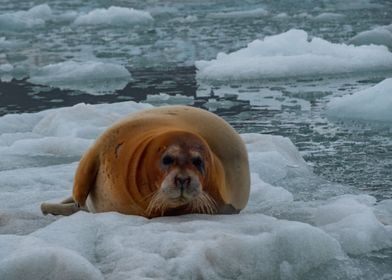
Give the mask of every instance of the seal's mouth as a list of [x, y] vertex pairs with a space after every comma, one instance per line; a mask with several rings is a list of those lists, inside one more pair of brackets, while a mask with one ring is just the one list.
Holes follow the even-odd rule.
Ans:
[[187, 207], [189, 213], [212, 214], [217, 213], [216, 203], [208, 194], [202, 191], [193, 197], [189, 198], [181, 194], [175, 197], [168, 197], [162, 190], [158, 190], [153, 196], [148, 206], [147, 210], [148, 216], [163, 216], [166, 211], [180, 207]]
[[168, 198], [168, 199], [171, 203], [181, 205], [189, 203], [194, 199], [195, 199], [195, 197], [191, 198], [185, 197], [181, 192], [180, 196], [173, 198]]

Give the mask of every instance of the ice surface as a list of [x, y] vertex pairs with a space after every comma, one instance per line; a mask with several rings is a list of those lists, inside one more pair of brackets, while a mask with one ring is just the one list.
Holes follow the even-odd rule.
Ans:
[[219, 53], [216, 59], [209, 61], [196, 61], [195, 64], [198, 70], [197, 74], [197, 78], [203, 80], [215, 80], [219, 81], [240, 80], [252, 80], [266, 78], [291, 77], [321, 75], [337, 75], [343, 73], [348, 73], [370, 71], [392, 70], [392, 54], [383, 46], [357, 46], [342, 44], [336, 44], [316, 37], [310, 40], [308, 35], [305, 31], [299, 30], [292, 30], [278, 35], [264, 37], [264, 40], [256, 40], [251, 43], [245, 48], [229, 54]]
[[330, 102], [328, 106], [328, 115], [335, 118], [355, 119], [369, 121], [375, 121], [392, 122], [392, 78], [389, 78], [372, 87], [355, 93], [351, 95], [346, 95], [342, 97], [333, 99]]
[[38, 69], [31, 74], [29, 80], [32, 83], [46, 85], [67, 89], [79, 90], [94, 94], [110, 92], [124, 88], [131, 79], [131, 75], [127, 69], [123, 66], [111, 63], [96, 61], [87, 61], [83, 62], [71, 61], [62, 62], [48, 65]]
[[350, 254], [363, 254], [382, 249], [391, 247], [392, 243], [392, 226], [385, 227], [376, 217], [372, 208], [375, 203], [375, 199], [371, 197], [351, 196], [343, 196], [334, 199], [327, 204], [318, 208], [315, 214], [315, 219], [322, 227], [326, 231], [336, 238], [341, 244], [344, 250]]
[[96, 9], [92, 11], [87, 14], [81, 15], [75, 19], [74, 24], [79, 25], [100, 25], [117, 26], [121, 26], [126, 27], [130, 25], [141, 24], [145, 24], [153, 21], [153, 18], [149, 12], [142, 11], [131, 8], [128, 8], [112, 6], [107, 9]]
[[32, 237], [9, 236], [5, 235], [0, 239], [0, 243], [3, 253], [7, 252], [7, 254], [2, 254], [0, 264], [0, 271], [1, 279], [7, 280], [18, 279], [76, 279], [103, 279], [102, 275], [99, 270], [95, 268], [92, 264], [82, 257], [77, 252], [56, 246], [51, 246], [44, 242], [40, 239]]
[[349, 40], [349, 43], [356, 45], [368, 45], [372, 44], [379, 45], [384, 45], [388, 47], [390, 49], [392, 49], [392, 23], [391, 25], [385, 26], [377, 27], [371, 30], [361, 32]]
[[46, 4], [35, 6], [30, 9], [26, 11], [22, 11], [6, 13], [0, 15], [0, 30], [4, 31], [11, 30], [17, 30], [29, 28], [36, 28], [43, 27], [47, 20], [51, 19], [52, 15], [52, 11], [50, 7]]
[[251, 171], [257, 173], [263, 181], [272, 184], [280, 179], [285, 178], [290, 171], [306, 173], [310, 172], [309, 168], [304, 160], [299, 154], [296, 148], [291, 141], [287, 138], [279, 136], [252, 134], [243, 134], [242, 136], [247, 145], [248, 149], [254, 152], [249, 154], [250, 160], [252, 162]]
[[[224, 216], [192, 215], [151, 219], [114, 213], [92, 214], [81, 212], [69, 217], [45, 217], [40, 214], [39, 206], [42, 201], [58, 201], [70, 194], [77, 161], [90, 143], [107, 127], [116, 120], [128, 114], [152, 106], [131, 102], [93, 105], [78, 104], [72, 107], [48, 110], [30, 114], [7, 115], [0, 118], [0, 260], [0, 272], [3, 279], [19, 279], [27, 274], [30, 279], [184, 279], [194, 278], [201, 279], [327, 279], [334, 278], [355, 279], [362, 266], [352, 258], [392, 249], [391, 200], [378, 202], [372, 196], [350, 194], [311, 201], [294, 199], [294, 190], [289, 191], [276, 183], [281, 178], [303, 178], [305, 183], [313, 174], [290, 139], [278, 136], [254, 134], [241, 134], [249, 152], [252, 185], [249, 204], [240, 215]], [[376, 268], [367, 274], [373, 279], [380, 279], [385, 275]], [[52, 158], [64, 158], [67, 154], [73, 154], [75, 161], [52, 162]], [[18, 164], [13, 160], [22, 153], [23, 159]], [[308, 192], [318, 192], [308, 184]], [[38, 159], [37, 155], [46, 156]]]

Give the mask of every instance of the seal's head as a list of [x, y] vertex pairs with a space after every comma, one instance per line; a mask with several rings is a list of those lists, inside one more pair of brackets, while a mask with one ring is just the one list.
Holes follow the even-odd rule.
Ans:
[[175, 209], [181, 208], [182, 209], [186, 208], [191, 213], [206, 213], [213, 214], [215, 211], [215, 203], [211, 197], [204, 191], [208, 183], [209, 170], [212, 165], [212, 153], [206, 141], [196, 134], [184, 131], [172, 131], [163, 133], [152, 140], [148, 148], [150, 157], [149, 164], [153, 174], [157, 174], [148, 180], [154, 184], [156, 189], [152, 196], [147, 209], [149, 216], [163, 215], [169, 212], [175, 214]]

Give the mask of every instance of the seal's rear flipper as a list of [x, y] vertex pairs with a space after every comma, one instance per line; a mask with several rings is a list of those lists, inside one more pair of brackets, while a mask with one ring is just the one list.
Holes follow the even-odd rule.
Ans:
[[72, 197], [73, 197], [73, 201], [83, 207], [85, 204], [88, 196], [90, 192], [94, 187], [99, 167], [99, 153], [97, 152], [97, 148], [94, 146], [88, 150], [83, 156], [76, 171], [74, 182]]
[[73, 214], [81, 210], [85, 210], [86, 209], [80, 207], [77, 203], [74, 202], [72, 198], [67, 198], [67, 199], [63, 201], [64, 202], [58, 204], [54, 203], [42, 203], [41, 206], [41, 210], [44, 215], [50, 214], [55, 215], [59, 215], [68, 216]]

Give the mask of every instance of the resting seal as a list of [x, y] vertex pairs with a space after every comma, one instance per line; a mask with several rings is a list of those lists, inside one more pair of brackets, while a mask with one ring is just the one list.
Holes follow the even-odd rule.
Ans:
[[106, 130], [83, 156], [76, 171], [72, 197], [59, 204], [41, 204], [42, 213], [69, 215], [82, 209], [92, 212], [103, 212], [114, 211], [126, 214], [139, 215], [149, 218], [161, 216], [195, 213], [216, 214], [228, 214], [239, 213], [247, 204], [250, 188], [250, 176], [247, 152], [243, 141], [233, 128], [221, 118], [205, 110], [184, 106], [169, 106], [151, 109], [136, 113], [119, 121]]

